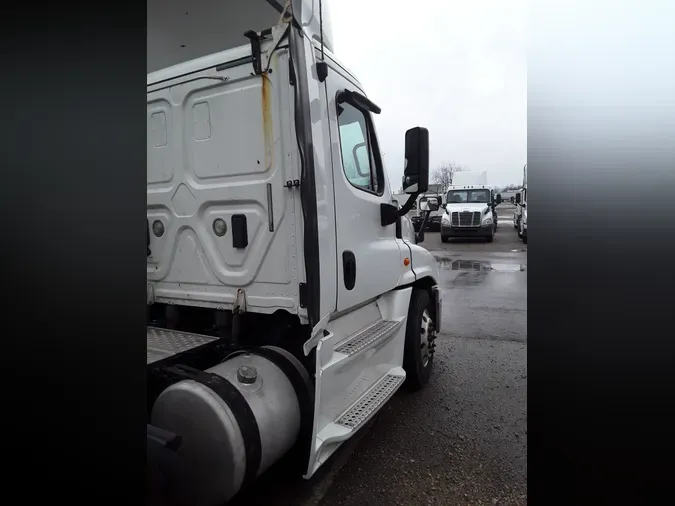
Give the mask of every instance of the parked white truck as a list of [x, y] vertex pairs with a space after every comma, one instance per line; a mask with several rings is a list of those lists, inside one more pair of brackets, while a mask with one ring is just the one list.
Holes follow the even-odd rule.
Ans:
[[442, 242], [448, 242], [451, 238], [462, 237], [474, 237], [483, 238], [488, 242], [492, 242], [497, 228], [497, 218], [496, 207], [501, 201], [501, 196], [495, 193], [494, 187], [487, 185], [487, 171], [479, 173], [461, 172], [456, 173], [453, 178], [453, 184], [447, 189], [441, 224], [440, 234]]
[[[436, 340], [442, 319], [438, 269], [432, 255], [419, 245], [425, 232], [414, 233], [405, 215], [428, 186], [428, 131], [419, 127], [406, 131], [403, 188], [409, 199], [400, 206], [393, 204], [372, 118], [381, 109], [367, 97], [357, 78], [333, 55], [328, 10], [316, 0], [270, 1], [148, 0], [147, 149], [147, 360], [149, 492], [152, 498], [170, 497], [173, 504], [212, 506], [224, 504], [285, 454], [307, 479], [378, 411], [405, 382], [414, 389], [429, 383]], [[428, 212], [438, 209], [433, 199], [423, 204]]]
[[517, 207], [516, 212], [515, 220], [518, 231], [518, 236], [522, 239], [524, 244], [527, 244], [527, 163], [523, 169], [524, 174], [523, 179], [523, 188], [516, 196], [516, 203]]

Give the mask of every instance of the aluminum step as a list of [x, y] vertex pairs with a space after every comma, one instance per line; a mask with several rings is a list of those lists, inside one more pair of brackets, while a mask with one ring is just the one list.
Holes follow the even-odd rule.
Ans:
[[147, 327], [147, 365], [196, 348], [212, 342], [219, 338], [199, 334], [195, 334], [153, 327]]
[[400, 318], [396, 320], [380, 320], [373, 324], [359, 331], [338, 344], [335, 348], [334, 352], [346, 354], [349, 358], [371, 347], [389, 340], [396, 334], [403, 322], [405, 318]]
[[[317, 436], [323, 446], [346, 440], [355, 432], [364, 426], [370, 419], [395, 393], [405, 380], [405, 373], [402, 368], [398, 367], [391, 370], [375, 383], [332, 423], [329, 423]], [[322, 456], [319, 460], [323, 462], [328, 456]]]
[[390, 399], [403, 382], [406, 376], [391, 374], [387, 374], [365, 393], [357, 402], [338, 418], [336, 424], [344, 426], [356, 431], [367, 421], [374, 412], [378, 411], [383, 404]]

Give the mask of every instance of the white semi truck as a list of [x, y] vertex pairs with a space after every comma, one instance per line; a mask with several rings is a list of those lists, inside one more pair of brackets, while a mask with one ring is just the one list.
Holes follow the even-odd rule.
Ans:
[[527, 244], [527, 163], [523, 169], [523, 187], [520, 192], [516, 196], [516, 204], [517, 206], [515, 218], [516, 226], [518, 230], [518, 235], [522, 240], [524, 244]]
[[451, 238], [468, 237], [484, 238], [488, 242], [492, 242], [498, 225], [497, 220], [496, 206], [501, 203], [501, 195], [495, 193], [494, 187], [487, 185], [487, 171], [479, 172], [457, 172], [453, 178], [453, 184], [449, 186], [446, 195], [443, 214], [441, 220], [440, 234], [442, 242], [448, 242]]
[[[372, 118], [381, 109], [367, 97], [357, 78], [334, 56], [328, 11], [318, 0], [266, 1], [148, 0], [147, 149], [147, 362], [149, 494], [155, 501], [168, 496], [173, 504], [205, 506], [223, 505], [284, 455], [308, 479], [406, 383], [415, 390], [429, 383], [436, 340], [442, 319], [438, 269], [432, 255], [420, 245], [425, 229], [416, 234], [405, 215], [428, 186], [428, 131], [418, 126], [405, 134], [404, 203], [393, 203]], [[432, 198], [422, 206], [431, 213], [439, 205]]]

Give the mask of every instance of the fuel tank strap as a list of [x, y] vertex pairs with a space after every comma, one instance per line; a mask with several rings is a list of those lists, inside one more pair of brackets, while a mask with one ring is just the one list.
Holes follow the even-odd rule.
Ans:
[[261, 464], [261, 443], [259, 429], [256, 419], [248, 403], [238, 389], [227, 380], [215, 374], [179, 364], [165, 368], [166, 372], [181, 379], [189, 379], [197, 382], [207, 387], [216, 393], [230, 408], [236, 420], [242, 434], [246, 455], [246, 465], [244, 479], [241, 488], [247, 487], [256, 477]]
[[[302, 455], [303, 459], [308, 459], [311, 448], [311, 439], [313, 424], [314, 402], [314, 393], [309, 377], [305, 378], [291, 361], [283, 354], [272, 347], [261, 347], [246, 350], [246, 352], [260, 356], [270, 361], [280, 369], [288, 379], [294, 389], [299, 405], [301, 418], [300, 425], [300, 432], [298, 450]], [[302, 465], [306, 465], [305, 461]]]

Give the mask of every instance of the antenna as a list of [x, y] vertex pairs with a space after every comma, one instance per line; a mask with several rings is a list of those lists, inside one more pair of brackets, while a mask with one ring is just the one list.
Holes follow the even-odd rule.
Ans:
[[320, 35], [321, 53], [321, 57], [322, 61], [325, 60], [324, 53], [324, 44], [323, 35], [322, 14], [322, 0], [319, 0], [319, 11], [320, 31]]
[[324, 50], [323, 29], [322, 16], [322, 0], [318, 0], [319, 2], [319, 17], [320, 31], [321, 57], [321, 62], [317, 63], [316, 67], [317, 75], [319, 82], [324, 82], [327, 76], [328, 69], [327, 65], [325, 61]]

